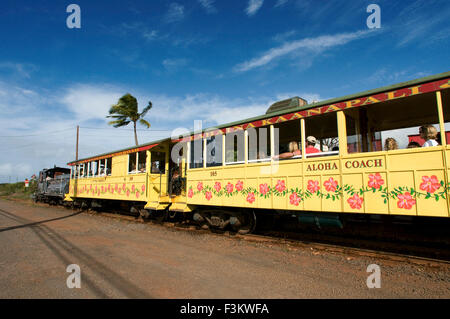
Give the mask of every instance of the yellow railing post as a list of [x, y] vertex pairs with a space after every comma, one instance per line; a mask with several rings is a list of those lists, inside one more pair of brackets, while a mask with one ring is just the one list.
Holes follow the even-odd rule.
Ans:
[[202, 142], [203, 144], [203, 168], [204, 168], [208, 167], [206, 165], [206, 160], [207, 152], [206, 148], [207, 146], [207, 142], [206, 138], [203, 138]]
[[443, 113], [442, 99], [440, 91], [436, 91], [436, 96], [438, 111], [439, 121], [441, 136], [441, 145], [446, 145], [446, 138], [445, 125]]
[[226, 135], [224, 134], [222, 134], [222, 166], [225, 166], [226, 152]]
[[345, 115], [343, 111], [338, 111], [337, 114], [338, 129], [339, 147], [339, 154], [342, 155], [347, 155], [347, 141], [346, 126], [346, 122]]
[[300, 133], [301, 149], [302, 159], [306, 158], [306, 147], [305, 142], [306, 140], [305, 121], [302, 117], [302, 119], [300, 119]]
[[270, 148], [271, 160], [273, 163], [273, 157], [275, 154], [275, 150], [274, 129], [274, 125], [270, 125]]
[[248, 132], [246, 129], [244, 132], [244, 160], [245, 164], [248, 164]]

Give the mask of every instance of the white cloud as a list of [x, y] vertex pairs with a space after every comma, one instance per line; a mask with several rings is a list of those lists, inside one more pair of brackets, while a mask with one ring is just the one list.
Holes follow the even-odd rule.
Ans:
[[[267, 108], [270, 101], [268, 98], [259, 99], [255, 101], [251, 99], [227, 99], [217, 95], [207, 94], [193, 94], [179, 97], [155, 96], [152, 101], [154, 102], [154, 113], [150, 116], [159, 121], [176, 123], [184, 125], [192, 126], [194, 120], [202, 120], [206, 121], [206, 125], [215, 125], [228, 123], [236, 120], [237, 113], [240, 119], [263, 114]], [[172, 114], [177, 114], [176, 118]]]
[[294, 30], [289, 30], [291, 31], [282, 32], [284, 33], [279, 33], [272, 37], [273, 40], [277, 42], [283, 42], [285, 41], [289, 38], [293, 36], [298, 32]]
[[260, 9], [263, 4], [264, 0], [249, 0], [247, 8], [245, 9], [246, 13], [248, 16], [252, 16]]
[[182, 20], [184, 17], [184, 6], [180, 4], [176, 3], [170, 3], [168, 11], [165, 17], [165, 21], [168, 23], [176, 22]]
[[167, 71], [174, 71], [181, 67], [185, 66], [187, 64], [187, 60], [183, 58], [179, 58], [177, 59], [164, 59], [162, 63], [164, 67]]
[[274, 7], [278, 7], [283, 6], [289, 1], [287, 0], [277, 0], [276, 5], [275, 3]]
[[142, 36], [147, 40], [152, 40], [156, 39], [158, 35], [158, 31], [154, 30], [148, 31], [150, 30], [145, 30], [142, 32]]
[[35, 65], [27, 63], [26, 63], [5, 62], [0, 63], [0, 71], [1, 69], [6, 70], [8, 70], [14, 74], [24, 78], [29, 78], [31, 77], [31, 73], [37, 70], [37, 68]]
[[383, 85], [386, 85], [423, 77], [433, 74], [430, 72], [422, 72], [424, 71], [417, 72], [413, 72], [409, 69], [399, 70], [395, 70], [395, 67], [382, 67], [370, 75], [366, 80], [370, 83], [375, 83]]
[[[15, 114], [28, 115], [32, 114], [38, 110], [32, 106], [34, 105], [38, 105], [45, 102], [47, 99], [41, 96], [33, 90], [28, 88], [23, 88], [15, 85], [0, 81], [0, 114], [7, 115], [9, 116]], [[0, 119], [5, 119], [6, 121], [6, 116], [2, 116]]]
[[214, 5], [213, 5], [215, 1], [213, 0], [198, 0], [198, 1], [202, 6], [208, 14], [218, 13], [217, 12], [217, 10]]
[[268, 64], [274, 60], [293, 53], [301, 49], [317, 54], [336, 46], [345, 44], [351, 41], [359, 39], [370, 33], [370, 31], [356, 31], [358, 32], [336, 34], [334, 35], [326, 35], [313, 38], [308, 38], [287, 42], [278, 47], [273, 48], [267, 51], [260, 56], [239, 64], [234, 67], [234, 72], [245, 72]]
[[[132, 126], [116, 129], [108, 125], [106, 116], [111, 105], [117, 101], [119, 97], [128, 92], [129, 88], [108, 84], [75, 84], [69, 87], [57, 89], [58, 93], [48, 93], [56, 90], [36, 89], [8, 84], [0, 81], [0, 169], [3, 175], [13, 176], [14, 181], [17, 175], [20, 181], [45, 167], [64, 166], [75, 158], [75, 142], [76, 126], [80, 125], [79, 159], [132, 146], [134, 142]], [[140, 110], [149, 100], [153, 102], [154, 108], [148, 113], [146, 118], [153, 125], [149, 131], [140, 127], [138, 137], [141, 144], [170, 136], [171, 130], [180, 127], [192, 128], [194, 119], [205, 120], [204, 127], [235, 120], [238, 113], [240, 118], [264, 113], [268, 102], [260, 101], [254, 102], [249, 99], [243, 100], [230, 100], [222, 97], [205, 94], [197, 94], [171, 97], [161, 94], [154, 94], [130, 91], [138, 100]], [[10, 98], [4, 99], [4, 94]]]
[[[444, 27], [448, 29], [447, 25], [450, 18], [450, 6], [441, 6], [438, 15], [434, 10], [430, 10], [430, 1], [417, 0], [417, 1], [412, 2], [402, 8], [398, 15], [397, 21], [400, 22], [392, 27], [400, 37], [398, 45], [400, 47], [417, 40], [421, 42], [422, 45], [441, 40], [450, 36], [448, 32], [440, 33], [441, 32]], [[437, 38], [436, 36], [437, 32], [441, 34]], [[439, 26], [443, 26], [440, 29]]]
[[[164, 94], [138, 91], [133, 91], [129, 88], [111, 84], [86, 84], [80, 83], [58, 89], [56, 94], [46, 93], [56, 90], [36, 89], [11, 85], [0, 82], [0, 96], [6, 92], [12, 96], [22, 98], [14, 99], [14, 104], [8, 104], [4, 99], [0, 99], [0, 175], [17, 176], [20, 181], [45, 167], [64, 166], [75, 158], [76, 125], [80, 125], [79, 159], [132, 146], [134, 142], [132, 126], [116, 129], [108, 126], [106, 117], [110, 106], [128, 91], [137, 98], [140, 110], [151, 100], [154, 106], [145, 118], [152, 124], [151, 130], [144, 130], [141, 126], [138, 133], [139, 143], [146, 143], [171, 136], [171, 131], [177, 128], [193, 129], [194, 120], [203, 120], [203, 128], [211, 127], [264, 114], [271, 104], [282, 99], [298, 95], [309, 100], [308, 94], [285, 93], [275, 96], [262, 96], [230, 99], [219, 95], [200, 93], [177, 96], [169, 96]], [[12, 105], [14, 112], [6, 113], [3, 106]], [[318, 95], [310, 94], [315, 98], [320, 99]]]
[[211, 41], [211, 38], [197, 34], [195, 35], [185, 35], [182, 37], [174, 37], [172, 41], [171, 40], [172, 45], [182, 47], [188, 47], [194, 45], [203, 45]]
[[127, 92], [120, 91], [117, 87], [105, 85], [95, 85], [77, 84], [66, 90], [60, 100], [60, 101], [67, 109], [75, 114], [78, 120], [99, 119], [104, 119], [111, 105], [115, 104], [120, 97]]
[[[115, 150], [133, 145], [134, 139], [131, 127], [116, 129], [107, 125], [106, 115], [111, 104], [115, 103], [120, 96], [126, 93], [126, 89], [111, 85], [76, 84], [71, 87], [58, 89], [58, 93], [54, 94], [43, 88], [38, 90], [5, 83], [0, 81], [0, 95], [7, 93], [10, 99], [0, 99], [0, 168], [3, 175], [13, 176], [14, 182], [17, 175], [20, 181], [45, 167], [64, 166], [75, 158], [75, 146], [76, 126], [80, 124], [80, 137], [79, 154], [80, 158]], [[142, 143], [168, 136], [169, 133], [154, 131], [139, 131], [140, 142]], [[158, 130], [158, 123], [151, 123], [155, 125]]]
[[118, 34], [122, 36], [127, 36], [131, 33], [134, 33], [139, 35], [144, 38], [144, 39], [149, 41], [154, 40], [158, 38], [158, 31], [156, 30], [149, 29], [144, 23], [140, 22], [135, 22], [133, 23], [122, 23], [119, 27], [115, 27], [111, 28], [111, 31], [116, 34]]

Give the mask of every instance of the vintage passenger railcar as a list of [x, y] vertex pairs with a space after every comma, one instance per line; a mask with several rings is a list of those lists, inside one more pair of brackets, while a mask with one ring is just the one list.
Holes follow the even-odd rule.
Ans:
[[[410, 216], [443, 218], [450, 216], [449, 203], [450, 145], [442, 133], [438, 146], [409, 148], [401, 143], [398, 149], [384, 149], [383, 145], [388, 138], [401, 140], [409, 134], [417, 134], [420, 126], [431, 124], [441, 133], [450, 128], [450, 71], [432, 76], [308, 105], [298, 97], [274, 103], [264, 115], [189, 134], [174, 140], [169, 138], [130, 148], [68, 163], [72, 168], [70, 188], [65, 200], [79, 202], [93, 206], [119, 201], [146, 216], [159, 212], [187, 214], [199, 223], [220, 228], [230, 227], [241, 232], [248, 232], [253, 229], [257, 215], [287, 213], [298, 216], [299, 220], [339, 224], [342, 216], [359, 214]], [[169, 154], [181, 144], [184, 154], [174, 162]]]

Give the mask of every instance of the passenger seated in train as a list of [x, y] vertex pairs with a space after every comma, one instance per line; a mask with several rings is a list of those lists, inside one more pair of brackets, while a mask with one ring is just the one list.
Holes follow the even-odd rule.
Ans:
[[426, 147], [437, 146], [439, 145], [436, 140], [437, 136], [437, 129], [432, 125], [424, 125], [419, 128], [419, 133], [421, 138], [425, 140], [425, 142], [422, 146], [422, 147]]
[[289, 144], [289, 152], [282, 153], [278, 155], [274, 155], [273, 158], [276, 159], [283, 159], [290, 158], [294, 156], [301, 155], [301, 151], [300, 151], [298, 146], [298, 142], [294, 141], [291, 141]]
[[145, 164], [141, 164], [143, 163], [139, 164], [139, 173], [145, 173]]
[[136, 170], [136, 164], [131, 164], [131, 170], [129, 172], [130, 174], [134, 174], [139, 172]]
[[182, 179], [180, 174], [180, 170], [179, 166], [175, 166], [172, 170], [172, 175], [170, 181], [170, 188], [171, 194], [177, 195], [181, 194], [182, 184]]
[[414, 141], [411, 141], [407, 146], [407, 148], [420, 148], [421, 146], [420, 144]]
[[385, 141], [385, 146], [384, 146], [386, 151], [394, 150], [398, 149], [398, 145], [397, 141], [393, 138], [387, 138]]
[[306, 140], [306, 146], [305, 150], [306, 154], [319, 153], [321, 151], [314, 146], [317, 144], [317, 141], [315, 137], [313, 136], [308, 136]]
[[152, 161], [151, 169], [151, 173], [154, 174], [159, 174], [163, 172], [160, 169], [159, 165], [159, 161], [154, 161], [153, 163]]

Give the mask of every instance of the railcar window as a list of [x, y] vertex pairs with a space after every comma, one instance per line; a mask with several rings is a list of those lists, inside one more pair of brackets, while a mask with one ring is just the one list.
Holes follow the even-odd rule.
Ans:
[[361, 152], [361, 142], [362, 138], [360, 133], [360, 129], [359, 116], [358, 110], [354, 109], [345, 112], [346, 118], [346, 124], [347, 146], [347, 153], [357, 153]]
[[190, 145], [190, 161], [189, 168], [199, 168], [203, 167], [203, 140], [201, 139], [197, 139], [193, 141], [192, 141]]
[[90, 163], [90, 174], [89, 174], [91, 177], [95, 177], [97, 174], [97, 162], [95, 161]]
[[131, 174], [137, 173], [137, 165], [136, 167], [137, 159], [137, 153], [132, 153], [128, 155], [128, 173]]
[[336, 113], [329, 113], [327, 114], [314, 116], [305, 119], [305, 147], [306, 157], [328, 156], [333, 155], [339, 155], [339, 145], [337, 121], [337, 117]]
[[147, 152], [145, 151], [140, 151], [138, 154], [138, 172], [141, 173], [145, 173], [146, 171], [146, 166]]
[[99, 163], [99, 176], [104, 176], [106, 175], [105, 168], [106, 159], [102, 160], [100, 160]]
[[222, 143], [223, 145], [222, 138], [223, 134], [219, 134], [219, 135], [212, 136], [206, 140], [206, 167], [221, 166], [222, 164]]
[[241, 131], [231, 132], [226, 134], [225, 151], [225, 162], [227, 165], [234, 164], [240, 164], [244, 163], [245, 159], [245, 134], [243, 130], [239, 130]]
[[[430, 145], [436, 145], [440, 144], [439, 137], [439, 124], [438, 111], [435, 92], [432, 92], [395, 100], [391, 100], [361, 107], [346, 111], [345, 112], [347, 124], [348, 146], [349, 153], [356, 152], [393, 151], [391, 150], [421, 147], [428, 140]], [[421, 125], [428, 127], [425, 135], [421, 135], [420, 130]], [[350, 134], [356, 133], [357, 138]]]
[[85, 165], [87, 164], [82, 164], [80, 168], [80, 177], [84, 177], [83, 178], [85, 177], [85, 172], [86, 174], [85, 169]]
[[[301, 139], [300, 120], [286, 121], [288, 122], [279, 123], [274, 125], [275, 136], [274, 137], [275, 151], [276, 153], [272, 155], [276, 158], [284, 159], [301, 158], [301, 155], [299, 151], [301, 151]], [[297, 155], [292, 155], [294, 153]]]
[[111, 175], [112, 165], [112, 158], [110, 157], [111, 158], [107, 158], [106, 161], [106, 175], [109, 176]]
[[270, 127], [268, 126], [258, 128], [250, 128], [247, 130], [248, 134], [248, 158], [249, 162], [255, 161], [261, 161], [270, 160], [271, 153], [270, 138]]
[[151, 173], [154, 174], [165, 174], [165, 153], [163, 152], [151, 152]]

